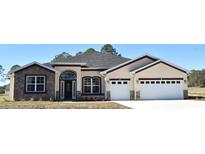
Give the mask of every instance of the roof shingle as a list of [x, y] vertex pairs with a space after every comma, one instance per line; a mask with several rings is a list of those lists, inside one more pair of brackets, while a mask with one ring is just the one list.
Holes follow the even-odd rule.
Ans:
[[64, 58], [57, 58], [52, 61], [51, 64], [60, 63], [86, 63], [87, 65], [87, 67], [102, 68], [110, 68], [125, 62], [129, 60], [131, 60], [130, 59], [123, 57], [117, 56], [109, 53], [105, 53], [94, 51], [88, 51], [76, 56], [71, 56]]

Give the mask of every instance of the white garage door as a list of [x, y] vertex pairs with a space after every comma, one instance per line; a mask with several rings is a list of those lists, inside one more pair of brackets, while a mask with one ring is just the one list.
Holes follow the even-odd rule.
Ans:
[[151, 99], [160, 100], [172, 99], [175, 100], [179, 99], [183, 99], [183, 91], [182, 80], [146, 80], [144, 81], [140, 81], [140, 98], [143, 100], [147, 100]]
[[129, 81], [111, 81], [111, 91], [110, 89], [111, 95], [111, 100], [130, 100], [130, 92], [129, 85]]

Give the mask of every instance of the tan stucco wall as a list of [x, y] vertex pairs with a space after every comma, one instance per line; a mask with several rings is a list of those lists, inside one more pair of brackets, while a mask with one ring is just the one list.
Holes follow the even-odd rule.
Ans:
[[94, 77], [95, 76], [101, 77], [101, 93], [105, 93], [105, 80], [103, 76], [101, 74], [100, 76], [100, 71], [83, 71], [81, 72], [82, 78], [88, 76]]
[[14, 100], [14, 74], [13, 74], [11, 75], [10, 76], [10, 85], [9, 98], [10, 100]]
[[106, 77], [106, 90], [109, 91], [110, 89], [110, 85], [109, 80], [114, 78], [129, 78], [130, 80], [129, 84], [130, 86], [130, 90], [134, 90], [134, 75], [132, 75], [131, 76], [130, 71], [134, 71], [133, 70], [144, 66], [148, 64], [153, 62], [153, 60], [148, 58], [144, 58], [140, 60], [132, 63], [116, 70], [107, 74]]
[[81, 67], [77, 66], [71, 66], [73, 67], [65, 66], [58, 66], [54, 68], [59, 72], [57, 73], [56, 74], [56, 80], [55, 87], [55, 91], [59, 91], [59, 78], [61, 74], [62, 73], [66, 71], [73, 71], [77, 73], [77, 91], [83, 92], [82, 91], [82, 77], [87, 76], [97, 76], [101, 77], [101, 84], [102, 89], [101, 90], [103, 94], [105, 91], [105, 85], [104, 78], [100, 75], [100, 71], [83, 71], [82, 72]]
[[65, 66], [56, 66], [55, 68], [58, 72], [57, 74], [56, 72], [55, 79], [56, 79], [55, 82], [56, 80], [55, 85], [55, 91], [59, 91], [59, 78], [61, 74], [62, 73], [66, 71], [72, 71], [76, 72], [77, 76], [77, 91], [81, 91], [81, 84], [82, 86], [81, 81], [82, 81], [81, 78], [81, 67], [77, 66], [71, 66], [73, 67]]
[[[137, 81], [140, 78], [182, 78], [187, 81], [186, 82], [185, 84], [183, 80], [183, 89], [186, 90], [188, 89], [187, 74], [183, 72], [169, 66], [165, 64], [161, 63], [160, 63], [156, 65], [140, 72], [135, 74], [135, 77]], [[136, 90], [139, 90], [139, 84], [136, 84]]]

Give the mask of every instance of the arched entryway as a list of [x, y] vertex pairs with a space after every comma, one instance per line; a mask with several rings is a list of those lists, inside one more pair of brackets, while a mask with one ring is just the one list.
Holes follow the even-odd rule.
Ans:
[[75, 100], [76, 98], [76, 84], [77, 76], [76, 72], [72, 71], [67, 71], [63, 72], [60, 76], [60, 96], [61, 100]]

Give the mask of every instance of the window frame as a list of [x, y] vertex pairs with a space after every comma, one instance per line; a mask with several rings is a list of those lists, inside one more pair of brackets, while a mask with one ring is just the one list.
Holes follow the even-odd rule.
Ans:
[[[25, 93], [46, 93], [46, 75], [26, 75], [25, 84]], [[35, 78], [35, 79], [34, 83], [28, 83], [28, 79], [30, 78]], [[28, 88], [29, 84], [30, 85], [34, 86], [34, 91], [29, 91]], [[42, 83], [37, 83], [37, 79], [42, 77], [44, 82]], [[41, 91], [37, 90], [38, 85], [39, 86], [42, 86], [43, 84], [43, 90]]]
[[[85, 76], [87, 77], [83, 77], [82, 80], [82, 90], [83, 94], [88, 95], [100, 95], [101, 93], [101, 77], [96, 76], [90, 77], [92, 76]], [[85, 84], [85, 79], [90, 79], [90, 85], [85, 85], [84, 82]], [[94, 79], [98, 79], [99, 81], [99, 85], [95, 85], [93, 82]], [[91, 88], [90, 91], [91, 92], [85, 92], [85, 88], [86, 86]], [[97, 92], [94, 92], [94, 87], [99, 87], [99, 92], [95, 93]]]

